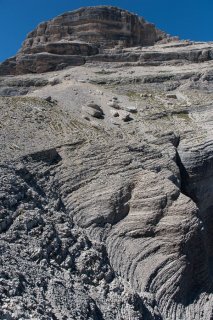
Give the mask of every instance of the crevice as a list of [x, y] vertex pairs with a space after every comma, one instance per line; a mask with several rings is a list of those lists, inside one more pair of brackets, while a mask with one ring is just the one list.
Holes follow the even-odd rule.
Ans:
[[180, 191], [185, 195], [191, 199], [192, 199], [197, 205], [198, 201], [196, 197], [195, 194], [194, 194], [188, 190], [189, 180], [189, 175], [185, 167], [182, 162], [179, 154], [177, 150], [176, 153], [176, 163], [179, 169], [180, 176], [180, 180], [181, 184], [180, 187]]
[[[196, 229], [184, 243], [181, 253], [187, 257], [188, 263], [187, 279], [183, 280], [183, 288], [187, 282], [190, 287], [190, 295], [185, 298], [184, 304], [188, 305], [194, 302], [199, 295], [203, 292], [212, 293], [213, 288], [212, 277], [212, 241], [211, 230], [212, 222], [210, 210], [207, 213], [206, 206], [206, 200], [205, 189], [203, 181], [207, 177], [203, 177], [202, 172], [208, 172], [205, 168], [206, 164], [204, 161], [202, 166], [192, 168], [195, 175], [191, 178], [179, 155], [177, 150], [176, 157], [176, 163], [179, 168], [180, 178], [181, 184], [180, 191], [194, 202], [198, 208], [194, 215], [199, 219]], [[188, 230], [185, 237], [189, 234], [190, 230]]]

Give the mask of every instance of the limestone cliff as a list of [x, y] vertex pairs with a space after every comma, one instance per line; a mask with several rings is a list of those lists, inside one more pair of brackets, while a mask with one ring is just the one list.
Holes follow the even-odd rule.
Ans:
[[95, 55], [107, 48], [139, 46], [153, 45], [157, 41], [167, 37], [166, 34], [156, 29], [154, 25], [148, 22], [134, 14], [116, 7], [102, 6], [97, 7], [87, 7], [65, 13], [47, 22], [42, 23], [33, 31], [29, 33], [21, 49], [15, 58], [8, 59], [0, 67], [0, 74], [8, 74], [37, 73], [61, 69], [68, 65], [75, 65], [84, 64], [87, 56]]
[[[117, 45], [122, 45], [125, 47], [141, 45], [153, 45], [160, 37], [160, 32], [156, 30], [155, 26], [134, 14], [116, 7], [102, 6], [97, 7], [88, 7], [79, 9], [79, 10], [68, 12], [49, 21], [41, 24], [33, 31], [29, 33], [20, 52], [26, 53], [39, 52], [39, 46], [41, 51], [43, 51], [42, 45], [46, 45], [48, 43], [55, 43], [62, 41], [66, 42], [75, 41], [81, 41], [93, 44], [100, 48], [111, 48]], [[58, 50], [56, 46], [55, 51]]]
[[[88, 55], [84, 64], [52, 72], [0, 77], [0, 146], [1, 150], [0, 173], [0, 318], [14, 320], [26, 319], [51, 320], [73, 319], [78, 320], [211, 320], [213, 316], [213, 239], [212, 235], [213, 175], [213, 43], [181, 41], [173, 41], [168, 43], [157, 43], [150, 47], [105, 48], [102, 53]], [[35, 54], [42, 64], [48, 55], [50, 63], [53, 53], [22, 53], [31, 47], [26, 43], [19, 54], [33, 60]], [[109, 10], [111, 22], [117, 9], [101, 7], [96, 12]], [[43, 47], [53, 50], [62, 50], [60, 46], [47, 43]], [[100, 46], [92, 42], [84, 50], [99, 50]], [[78, 14], [88, 12], [88, 8], [73, 12], [79, 22]], [[69, 18], [73, 15], [69, 13], [52, 21]], [[33, 36], [36, 40], [39, 30], [44, 33], [43, 27], [39, 27]], [[38, 50], [38, 44], [34, 43], [33, 49]], [[133, 17], [126, 12], [124, 17]]]

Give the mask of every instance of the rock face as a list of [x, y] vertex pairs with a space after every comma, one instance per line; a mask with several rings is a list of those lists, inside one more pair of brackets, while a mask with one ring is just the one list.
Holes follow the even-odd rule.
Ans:
[[[0, 245], [0, 318], [13, 320], [26, 319], [50, 320], [54, 319], [99, 320], [211, 320], [213, 307], [213, 218], [213, 62], [212, 57], [213, 43], [191, 43], [187, 41], [177, 41], [144, 48], [124, 48], [121, 53], [115, 53], [118, 59], [108, 63], [114, 48], [107, 48], [104, 54], [96, 54], [100, 61], [92, 60], [95, 56], [88, 56], [90, 63], [48, 73], [0, 77]], [[65, 56], [48, 52], [24, 53], [29, 57], [36, 55]]]
[[[0, 67], [0, 74], [14, 74], [37, 73], [61, 69], [67, 66], [77, 65], [86, 63], [84, 57], [94, 55], [107, 48], [113, 48], [118, 45], [122, 47], [153, 45], [157, 41], [166, 37], [166, 34], [156, 29], [154, 25], [137, 16], [127, 11], [115, 7], [103, 6], [98, 7], [88, 7], [66, 13], [51, 20], [40, 24], [35, 30], [28, 34], [27, 39], [25, 40], [21, 49], [15, 58], [6, 60]], [[45, 61], [42, 64], [41, 60]]]
[[102, 6], [98, 7], [89, 7], [66, 13], [53, 19], [48, 22], [42, 23], [33, 31], [29, 34], [22, 47], [21, 52], [26, 53], [38, 52], [38, 50], [44, 51], [43, 45], [47, 51], [51, 50], [51, 44], [57, 43], [63, 40], [65, 43], [58, 44], [59, 47], [54, 46], [54, 50], [59, 51], [64, 45], [64, 49], [67, 50], [66, 45], [71, 47], [70, 41], [81, 41], [94, 44], [98, 47], [107, 48], [111, 48], [120, 45], [126, 47], [142, 45], [153, 45], [163, 34], [156, 30], [155, 26], [134, 14], [124, 10], [115, 7]]

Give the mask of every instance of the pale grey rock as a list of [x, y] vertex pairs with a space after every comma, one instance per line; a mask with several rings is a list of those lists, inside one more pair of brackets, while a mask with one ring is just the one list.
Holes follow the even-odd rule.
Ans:
[[120, 104], [115, 100], [116, 101], [112, 101], [108, 102], [108, 106], [118, 110], [122, 109], [121, 108]]
[[119, 116], [121, 119], [122, 120], [125, 122], [132, 120], [131, 119], [130, 113], [126, 111], [122, 110], [119, 112]]
[[59, 84], [60, 83], [61, 83], [60, 79], [56, 78], [52, 78], [49, 82], [50, 85], [54, 86]]
[[102, 108], [98, 105], [95, 103], [93, 102], [95, 101], [93, 101], [89, 103], [88, 102], [87, 107], [94, 109], [98, 111], [103, 112]]
[[95, 118], [101, 119], [102, 117], [103, 119], [104, 114], [102, 108], [98, 105], [93, 102], [90, 102], [87, 106], [83, 106], [82, 109], [82, 111]]
[[125, 108], [127, 112], [133, 113], [137, 113], [137, 107], [133, 106], [129, 106]]
[[48, 102], [51, 102], [52, 101], [52, 97], [50, 96], [48, 96], [44, 99]]
[[177, 99], [177, 95], [174, 93], [169, 93], [165, 96], [168, 98]]
[[113, 117], [119, 117], [119, 112], [115, 110], [111, 109], [110, 112]]
[[[140, 320], [211, 320], [213, 306], [212, 269], [213, 147], [213, 80], [212, 76], [213, 64], [211, 56], [212, 43], [194, 43], [175, 40], [169, 43], [159, 43], [154, 46], [119, 49], [123, 62], [107, 62], [114, 48], [106, 49], [106, 62], [96, 60], [94, 64], [85, 64], [67, 70], [36, 75], [8, 76], [0, 78], [0, 145], [1, 151], [0, 174], [0, 318], [16, 320], [27, 319], [50, 320], [54, 319], [99, 320], [129, 319]], [[132, 121], [122, 121], [122, 112], [132, 117]], [[131, 114], [125, 110], [129, 107], [137, 109], [137, 113]], [[56, 77], [60, 80], [55, 86], [51, 86], [51, 80]], [[110, 100], [120, 106], [119, 110], [108, 104]], [[102, 115], [102, 120], [92, 117], [96, 112]], [[175, 93], [177, 98], [167, 96]], [[52, 101], [45, 100], [50, 95]], [[113, 117], [116, 112], [120, 117]]]

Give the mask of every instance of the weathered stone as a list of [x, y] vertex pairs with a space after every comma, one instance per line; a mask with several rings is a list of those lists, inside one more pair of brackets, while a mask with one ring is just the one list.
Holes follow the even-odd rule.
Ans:
[[109, 103], [108, 101], [108, 106], [118, 110], [121, 109], [121, 108], [117, 101], [110, 101]]
[[96, 7], [88, 7], [65, 13], [47, 22], [43, 22], [33, 31], [29, 33], [16, 57], [7, 60], [0, 65], [0, 75], [13, 74], [34, 73], [38, 73], [61, 69], [70, 66], [77, 66], [84, 63], [85, 56], [92, 56], [96, 55], [102, 50], [106, 48], [114, 48], [115, 46], [128, 47], [138, 45], [152, 45], [157, 41], [165, 37], [166, 34], [156, 29], [154, 25], [147, 22], [142, 18], [125, 10], [114, 7], [106, 6], [100, 6]]
[[119, 117], [119, 115], [118, 111], [111, 109], [110, 112], [113, 117]]
[[177, 99], [177, 95], [173, 93], [169, 93], [165, 96], [168, 98]]
[[64, 55], [60, 55], [45, 53], [39, 53], [37, 54], [33, 54], [19, 55], [16, 60], [17, 62], [16, 69], [16, 73], [18, 74], [33, 73], [41, 73], [49, 71], [59, 70], [69, 66], [73, 66], [82, 65], [86, 62], [84, 58], [80, 56]]
[[137, 113], [137, 107], [133, 106], [129, 106], [125, 108], [127, 112], [133, 113]]
[[93, 102], [91, 102], [86, 105], [90, 108], [97, 110], [101, 112], [103, 112], [102, 108], [98, 105], [92, 101]]
[[123, 110], [119, 112], [119, 116], [121, 119], [122, 120], [125, 122], [127, 122], [131, 120], [131, 118], [130, 113]]
[[50, 96], [49, 96], [45, 98], [46, 101], [51, 102], [52, 101], [52, 97]]
[[[154, 25], [147, 22], [142, 18], [125, 10], [114, 7], [106, 6], [98, 6], [96, 7], [90, 7], [82, 8], [72, 12], [68, 12], [49, 21], [41, 24], [33, 31], [29, 34], [22, 47], [21, 52], [26, 53], [31, 53], [33, 49], [35, 52], [41, 52], [45, 51], [42, 47], [41, 51], [38, 51], [40, 46], [45, 45], [47, 52], [53, 51], [58, 54], [58, 50], [64, 54], [68, 50], [75, 50], [69, 42], [79, 40], [88, 43], [96, 44], [99, 47], [113, 47], [117, 45], [128, 47], [126, 46], [145, 45], [152, 45], [166, 34], [155, 29]], [[64, 43], [57, 43], [63, 38]], [[81, 45], [86, 47], [86, 44]], [[85, 50], [83, 47], [81, 51]], [[74, 44], [76, 47], [78, 44]], [[88, 52], [86, 48], [86, 54]], [[57, 44], [56, 46], [52, 44]]]
[[98, 105], [93, 102], [91, 102], [86, 106], [82, 107], [83, 112], [85, 112], [91, 116], [95, 118], [103, 118], [104, 113], [103, 112], [102, 108]]
[[[211, 52], [213, 47], [211, 43], [176, 41], [147, 47], [111, 48], [105, 49], [104, 59], [112, 59], [111, 63], [101, 61], [101, 54], [97, 54], [93, 64], [85, 64], [57, 72], [0, 77], [0, 191], [0, 319], [30, 319], [46, 320], [55, 319], [110, 320], [114, 319], [133, 320], [211, 320], [213, 307], [212, 272], [213, 242], [212, 232], [213, 226], [213, 121], [212, 117], [213, 85]], [[127, 124], [124, 116], [132, 117], [127, 108], [138, 111]], [[108, 106], [109, 101], [119, 105], [119, 110]], [[55, 78], [60, 79], [56, 86], [51, 86], [51, 81]], [[113, 49], [121, 62], [113, 61]], [[14, 66], [14, 59], [6, 62]], [[46, 101], [44, 97], [51, 97], [51, 101]], [[56, 53], [44, 53], [51, 56]], [[94, 116], [102, 117], [98, 121]], [[35, 56], [41, 53], [28, 54]]]

